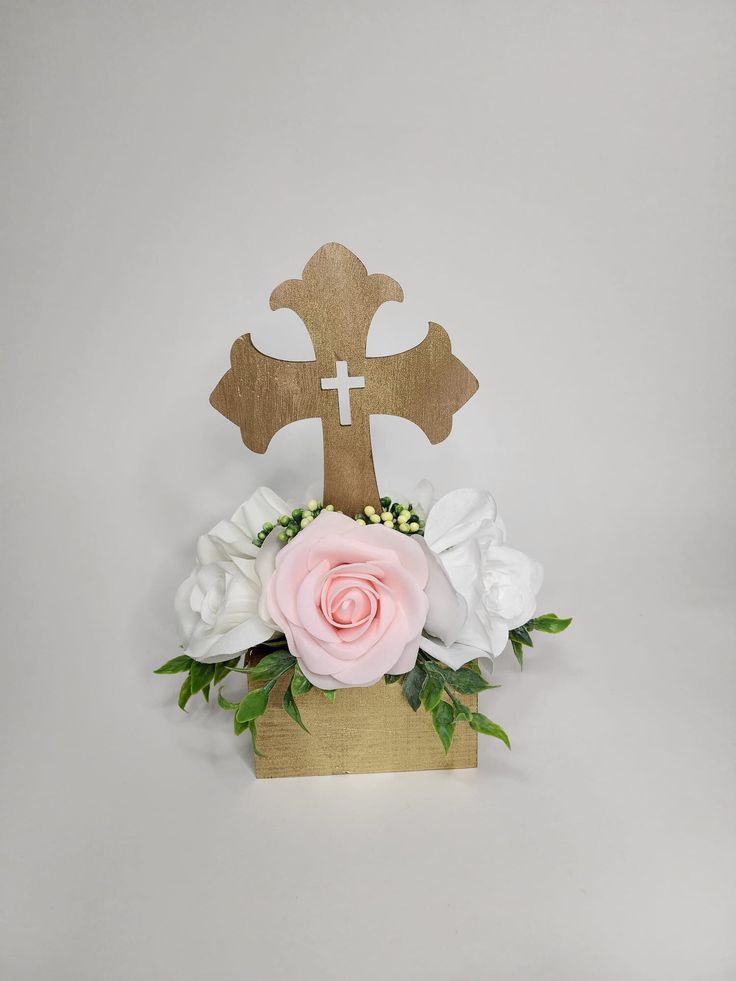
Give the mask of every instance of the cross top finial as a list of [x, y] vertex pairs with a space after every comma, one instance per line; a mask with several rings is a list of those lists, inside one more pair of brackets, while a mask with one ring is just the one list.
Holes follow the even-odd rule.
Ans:
[[368, 274], [364, 264], [345, 247], [337, 243], [330, 243], [320, 248], [306, 264], [301, 279], [288, 280], [273, 290], [270, 299], [271, 310], [287, 308], [297, 313], [310, 334], [318, 363], [364, 358], [367, 338], [372, 320], [379, 307], [388, 300], [403, 302], [403, 291], [396, 281], [384, 274]]
[[211, 394], [211, 404], [239, 427], [244, 443], [255, 452], [265, 452], [274, 433], [291, 422], [307, 418], [322, 418], [324, 453], [324, 500], [349, 513], [362, 509], [368, 502], [378, 506], [379, 495], [374, 472], [369, 423], [371, 413], [405, 416], [422, 428], [433, 444], [449, 435], [453, 414], [477, 391], [478, 381], [452, 353], [449, 338], [443, 328], [430, 322], [427, 338], [411, 350], [386, 357], [366, 358], [365, 349], [371, 322], [379, 306], [387, 300], [403, 301], [403, 291], [397, 282], [384, 274], [369, 274], [361, 261], [341, 244], [333, 243], [321, 247], [307, 263], [301, 280], [288, 280], [272, 291], [271, 309], [290, 308], [303, 320], [312, 340], [316, 360], [309, 362], [280, 361], [262, 354], [253, 345], [249, 333], [236, 340], [231, 351], [231, 367]]

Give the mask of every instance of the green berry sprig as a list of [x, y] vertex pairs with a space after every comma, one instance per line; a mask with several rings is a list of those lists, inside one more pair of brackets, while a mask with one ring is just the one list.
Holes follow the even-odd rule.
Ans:
[[394, 502], [388, 497], [381, 497], [380, 502], [382, 511], [378, 512], [372, 505], [367, 505], [361, 513], [356, 514], [354, 518], [359, 525], [376, 524], [382, 523], [384, 527], [395, 529], [404, 534], [413, 534], [422, 533], [424, 529], [424, 524], [419, 517], [413, 511], [413, 505]]
[[305, 507], [295, 509], [289, 514], [281, 515], [277, 520], [276, 525], [271, 522], [266, 522], [253, 540], [254, 545], [261, 547], [267, 536], [278, 524], [282, 529], [278, 534], [279, 541], [285, 543], [292, 539], [301, 530], [305, 528], [323, 511], [335, 511], [333, 504], [325, 505], [313, 499], [309, 501]]
[[[424, 523], [414, 511], [412, 503], [393, 502], [390, 497], [382, 497], [380, 501], [381, 509], [380, 513], [373, 505], [366, 505], [363, 511], [354, 515], [354, 519], [358, 525], [381, 524], [385, 527], [396, 530], [406, 535], [422, 534], [424, 530]], [[305, 507], [295, 509], [289, 514], [281, 515], [276, 522], [266, 522], [253, 540], [255, 546], [260, 547], [275, 527], [279, 527], [278, 540], [285, 544], [311, 523], [323, 511], [336, 512], [332, 504], [325, 505], [314, 499], [309, 501]]]

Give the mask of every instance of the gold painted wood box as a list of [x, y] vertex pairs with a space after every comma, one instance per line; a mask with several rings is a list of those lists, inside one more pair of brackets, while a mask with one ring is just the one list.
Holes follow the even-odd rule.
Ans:
[[[421, 708], [415, 713], [404, 699], [400, 683], [388, 685], [381, 681], [372, 687], [339, 689], [331, 704], [319, 689], [314, 688], [297, 699], [302, 719], [309, 732], [305, 732], [285, 714], [281, 704], [288, 677], [279, 681], [274, 688], [265, 714], [257, 719], [257, 747], [262, 756], [255, 756], [256, 777], [262, 778], [462, 768], [477, 767], [477, 733], [466, 725], [458, 724], [451, 748], [447, 755], [432, 724], [431, 716]], [[477, 711], [477, 696], [464, 696], [463, 700], [473, 711]], [[249, 688], [260, 687], [259, 683], [249, 679]]]

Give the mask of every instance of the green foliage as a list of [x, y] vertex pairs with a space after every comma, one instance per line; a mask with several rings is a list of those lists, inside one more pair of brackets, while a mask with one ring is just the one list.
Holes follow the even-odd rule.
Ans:
[[236, 713], [236, 721], [239, 723], [246, 723], [259, 717], [265, 713], [268, 703], [270, 692], [264, 687], [254, 689], [246, 694], [239, 704]]
[[[186, 655], [180, 655], [163, 664], [155, 673], [162, 674], [187, 673], [179, 691], [178, 706], [184, 711], [192, 696], [199, 691], [207, 702], [212, 687], [218, 684], [232, 671], [245, 671], [236, 667], [241, 655], [216, 664], [203, 664]], [[268, 701], [268, 691], [259, 688], [248, 694], [257, 696], [246, 705], [239, 720], [237, 714], [249, 696], [238, 702], [231, 702], [218, 688], [217, 703], [221, 709], [235, 713], [234, 722], [234, 731], [237, 736], [250, 727], [252, 721], [244, 717], [265, 700], [263, 712]], [[252, 737], [255, 732], [255, 725], [253, 722], [251, 732]]]
[[454, 696], [450, 692], [450, 696], [455, 716], [455, 721], [461, 721], [470, 722], [473, 713], [469, 707], [462, 703]]
[[528, 629], [522, 625], [510, 631], [510, 636], [512, 636], [524, 646], [533, 647], [533, 641]]
[[165, 663], [154, 671], [155, 674], [172, 674], [184, 672], [188, 672], [193, 663], [193, 659], [187, 655], [182, 654], [175, 657]]
[[178, 698], [178, 707], [183, 710], [186, 710], [186, 706], [191, 696], [191, 684], [190, 675], [188, 674], [181, 686]]
[[[239, 702], [230, 701], [219, 688], [216, 702], [221, 709], [235, 713], [233, 722], [235, 734], [239, 735], [248, 730], [251, 736], [254, 752], [257, 756], [263, 756], [256, 744], [256, 720], [264, 714], [268, 706], [270, 694], [279, 679], [291, 672], [282, 700], [282, 705], [287, 714], [307, 732], [295, 699], [310, 691], [313, 686], [304, 675], [295, 659], [283, 646], [283, 639], [278, 649], [252, 664], [248, 663], [248, 655], [246, 655], [246, 666], [242, 668], [236, 667], [239, 657], [222, 663], [222, 670], [212, 675], [219, 680], [231, 672], [249, 674], [252, 683], [261, 683], [262, 687], [252, 687]], [[331, 702], [334, 698], [334, 691], [323, 693]]]
[[[439, 663], [424, 652], [420, 652], [420, 658], [416, 666], [421, 666], [428, 680], [421, 692], [421, 704], [432, 712], [433, 723], [447, 753], [452, 742], [455, 726], [460, 721], [466, 721], [474, 731], [501, 740], [510, 750], [510, 741], [503, 728], [481, 713], [472, 711], [455, 697], [454, 691], [463, 694], [473, 694], [495, 687], [486, 683], [480, 675], [477, 661], [455, 671]], [[525, 624], [512, 630], [509, 635], [514, 655], [522, 668], [524, 648], [534, 646], [530, 631], [537, 630], [548, 633], [560, 633], [570, 625], [572, 618], [563, 619], [554, 614], [546, 614], [532, 619]], [[416, 711], [414, 692], [411, 683], [407, 694], [407, 675], [404, 682], [404, 691], [410, 704]], [[449, 701], [437, 700], [437, 681], [440, 677]]]
[[218, 690], [217, 703], [220, 708], [227, 711], [236, 711], [238, 707], [239, 703], [228, 700], [222, 693], [221, 689]]
[[291, 687], [287, 687], [284, 693], [283, 700], [283, 707], [286, 712], [305, 732], [309, 733], [309, 731], [303, 722], [299, 709], [291, 689]]
[[559, 633], [565, 630], [572, 622], [572, 618], [563, 619], [554, 614], [546, 614], [539, 617], [533, 618], [525, 624], [510, 631], [509, 636], [514, 654], [521, 668], [523, 668], [524, 647], [534, 647], [531, 636], [531, 631], [535, 630], [548, 633]]
[[215, 674], [215, 665], [203, 664], [186, 655], [178, 655], [157, 669], [154, 673], [159, 674], [173, 674], [186, 672], [187, 676], [184, 680], [180, 688], [177, 701], [180, 708], [184, 711], [192, 696], [201, 692], [204, 699], [208, 702], [212, 681]]
[[244, 731], [250, 727], [250, 722], [239, 722], [236, 715], [234, 718], [234, 732], [236, 736], [241, 735]]
[[[284, 645], [284, 638], [278, 638], [263, 645], [275, 649], [255, 663], [249, 663], [250, 652], [245, 652], [245, 665], [237, 666], [242, 654], [216, 664], [203, 664], [184, 654], [178, 655], [156, 669], [157, 674], [187, 673], [178, 694], [178, 705], [184, 711], [192, 696], [200, 692], [208, 702], [211, 687], [217, 687], [230, 672], [248, 674], [254, 682], [261, 682], [264, 686], [252, 688], [240, 701], [230, 701], [218, 687], [217, 703], [220, 708], [233, 713], [233, 723], [236, 736], [249, 730], [255, 755], [262, 756], [256, 745], [256, 720], [266, 712], [270, 694], [279, 679], [291, 672], [282, 700], [282, 706], [287, 715], [307, 733], [296, 699], [310, 692], [313, 686], [303, 673], [296, 660]], [[421, 650], [416, 665], [404, 675], [388, 674], [383, 677], [387, 685], [401, 683], [403, 695], [414, 712], [421, 707], [431, 714], [432, 722], [446, 753], [450, 749], [457, 723], [466, 722], [475, 732], [497, 738], [510, 748], [509, 738], [501, 727], [481, 713], [472, 711], [456, 695], [472, 695], [499, 686], [487, 684], [475, 660], [455, 671]], [[510, 631], [509, 638], [519, 665], [523, 666], [524, 648], [533, 648], [532, 630], [553, 634], [563, 632], [572, 623], [572, 618], [561, 618], [551, 613], [539, 616]], [[321, 690], [330, 703], [334, 702], [336, 690]], [[404, 505], [393, 505], [391, 510], [398, 512]]]
[[426, 675], [422, 662], [418, 660], [413, 669], [405, 675], [402, 684], [403, 693], [411, 708], [416, 712], [421, 704], [421, 692], [425, 681]]
[[493, 687], [483, 679], [476, 662], [455, 671], [421, 651], [415, 667], [403, 677], [402, 686], [403, 693], [411, 708], [416, 711], [421, 707], [431, 714], [434, 727], [447, 753], [453, 740], [457, 722], [471, 723], [475, 713], [457, 698], [455, 692], [462, 694], [475, 694]]
[[260, 752], [257, 746], [256, 735], [257, 731], [256, 728], [256, 724], [254, 720], [251, 720], [247, 725], [250, 732], [253, 750], [255, 755], [261, 757], [266, 755]]
[[444, 667], [440, 667], [439, 670], [444, 681], [457, 692], [461, 694], [476, 694], [491, 687], [479, 673], [467, 667], [462, 667], [458, 670], [454, 670]]
[[227, 675], [231, 669], [235, 667], [240, 659], [240, 655], [239, 655], [231, 659], [214, 665], [215, 670], [214, 671], [212, 681], [212, 685], [216, 687]]
[[264, 682], [262, 687], [252, 688], [239, 703], [231, 702], [218, 692], [218, 705], [226, 710], [235, 712], [234, 721], [234, 734], [239, 735], [247, 729], [250, 733], [254, 752], [257, 756], [263, 756], [256, 746], [256, 725], [255, 720], [264, 714], [267, 708], [270, 694], [277, 681], [291, 670], [293, 673], [284, 696], [283, 704], [289, 715], [302, 726], [301, 717], [295, 702], [291, 687], [295, 687], [300, 693], [308, 691], [311, 685], [298, 668], [295, 658], [284, 648], [268, 654], [256, 663], [243, 669], [229, 665], [227, 670], [248, 673], [253, 682], [257, 681]]
[[473, 713], [469, 723], [472, 728], [479, 733], [500, 739], [510, 749], [510, 742], [508, 736], [502, 728], [484, 715], [480, 713]]
[[439, 703], [444, 691], [444, 684], [441, 677], [433, 673], [425, 674], [425, 679], [420, 696], [422, 705], [425, 711], [432, 712]]
[[267, 655], [254, 665], [247, 669], [250, 676], [255, 680], [270, 681], [275, 680], [296, 664], [296, 660], [287, 649], [279, 650]]
[[290, 685], [291, 693], [295, 697], [305, 694], [313, 687], [311, 682], [305, 677], [297, 662], [294, 667], [294, 671]]
[[544, 632], [556, 634], [565, 630], [572, 623], [572, 618], [560, 618], [555, 614], [547, 614], [534, 618], [525, 625], [530, 630], [538, 630]]
[[453, 740], [455, 728], [455, 715], [453, 707], [447, 702], [443, 701], [439, 701], [432, 711], [432, 719], [434, 727], [444, 747], [445, 753], [448, 753]]
[[204, 689], [206, 685], [212, 682], [215, 670], [215, 665], [194, 661], [190, 669], [191, 689], [192, 695]]
[[513, 629], [509, 633], [509, 638], [511, 642], [513, 651], [519, 665], [520, 669], [523, 669], [523, 660], [524, 654], [523, 650], [524, 646], [533, 647], [533, 641], [529, 632], [526, 626], [521, 626]]

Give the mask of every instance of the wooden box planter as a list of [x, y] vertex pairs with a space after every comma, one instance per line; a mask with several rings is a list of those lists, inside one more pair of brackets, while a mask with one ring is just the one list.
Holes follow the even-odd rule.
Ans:
[[[262, 756], [255, 756], [256, 777], [261, 778], [462, 768], [477, 767], [477, 733], [465, 724], [458, 724], [450, 751], [446, 754], [432, 724], [431, 716], [421, 708], [415, 713], [406, 702], [399, 683], [387, 685], [382, 681], [371, 687], [339, 689], [332, 704], [316, 687], [297, 699], [302, 719], [309, 730], [307, 734], [285, 713], [281, 704], [289, 676], [279, 680], [273, 690], [266, 713], [257, 720], [257, 746]], [[463, 696], [463, 702], [477, 712], [477, 696]], [[261, 684], [248, 679], [249, 687], [254, 688]]]

